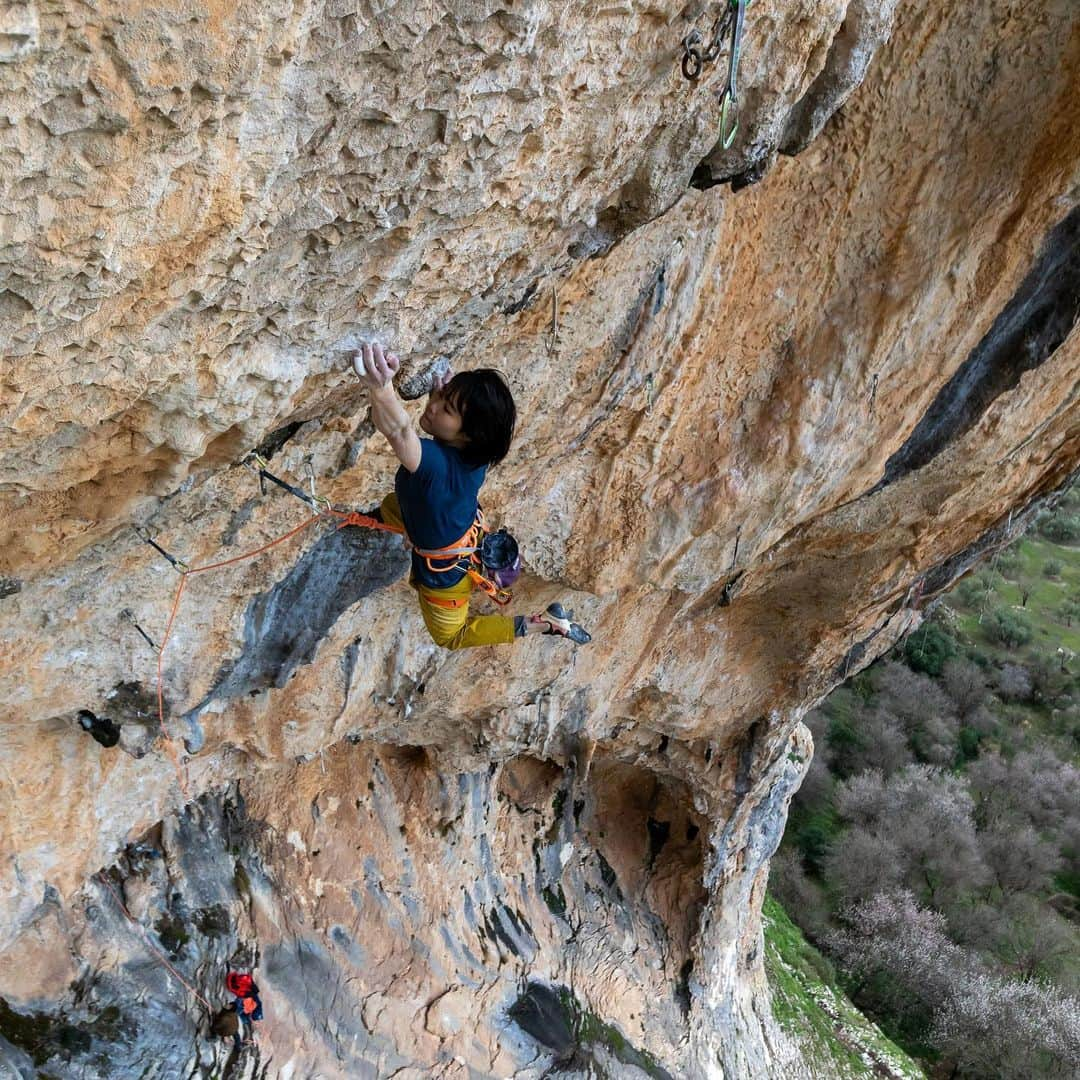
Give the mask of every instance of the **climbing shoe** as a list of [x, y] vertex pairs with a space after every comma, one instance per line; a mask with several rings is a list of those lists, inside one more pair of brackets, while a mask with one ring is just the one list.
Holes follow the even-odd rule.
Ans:
[[568, 638], [577, 644], [584, 644], [591, 641], [591, 635], [579, 624], [573, 621], [573, 612], [567, 612], [560, 603], [555, 602], [547, 606], [544, 614], [530, 616], [530, 621], [548, 623], [548, 628], [542, 633], [563, 636]]

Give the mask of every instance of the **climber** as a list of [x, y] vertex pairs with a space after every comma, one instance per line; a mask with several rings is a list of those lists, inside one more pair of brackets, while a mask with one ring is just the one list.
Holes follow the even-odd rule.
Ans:
[[517, 415], [512, 395], [502, 375], [489, 368], [436, 378], [418, 425], [431, 438], [421, 439], [413, 428], [392, 384], [400, 361], [377, 344], [366, 344], [352, 358], [353, 368], [370, 394], [374, 426], [385, 436], [401, 464], [395, 475], [395, 491], [385, 497], [375, 515], [386, 524], [403, 528], [413, 549], [410, 583], [417, 592], [424, 622], [435, 643], [450, 649], [513, 643], [517, 638], [536, 633], [561, 635], [581, 644], [592, 639], [557, 602], [550, 604], [544, 612], [527, 616], [469, 615], [469, 596], [475, 584], [457, 553], [439, 558], [418, 554], [460, 548], [478, 516], [477, 497], [488, 467], [501, 461], [508, 453]]
[[[258, 987], [250, 974], [229, 971], [226, 976], [226, 987], [230, 993], [234, 995], [233, 1009], [244, 1026], [244, 1042], [254, 1042], [254, 1023], [263, 1019], [263, 1012]], [[236, 1041], [239, 1042], [239, 1036], [235, 1035]]]
[[214, 1018], [211, 1025], [211, 1031], [214, 1036], [223, 1039], [232, 1038], [234, 1049], [239, 1049], [241, 1042], [239, 1031], [240, 1023], [236, 1012], [231, 1008], [221, 1010]]

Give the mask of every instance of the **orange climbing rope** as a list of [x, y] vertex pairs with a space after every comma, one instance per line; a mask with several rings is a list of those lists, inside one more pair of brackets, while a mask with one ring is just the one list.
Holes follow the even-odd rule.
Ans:
[[189, 983], [180, 974], [159, 949], [153, 944], [143, 926], [135, 920], [123, 902], [119, 894], [103, 873], [99, 873], [95, 876], [105, 885], [113, 896], [124, 915], [140, 933], [149, 949], [156, 955], [158, 959], [177, 979], [187, 990], [206, 1006], [208, 1012], [213, 1012], [213, 1006]]
[[391, 532], [402, 533], [402, 529], [388, 525], [366, 515], [330, 508], [311, 517], [282, 535], [253, 550], [237, 556], [195, 567], [177, 567], [180, 577], [162, 641], [158, 648], [157, 671], [157, 696], [160, 732], [167, 752], [175, 769], [180, 787], [185, 799], [189, 794], [186, 771], [181, 763], [174, 739], [167, 732], [164, 717], [163, 681], [163, 656], [175, 622], [188, 577], [218, 569], [253, 558], [288, 540], [317, 522], [328, 520], [338, 520], [340, 526], [354, 525]]
[[[319, 511], [286, 533], [253, 550], [237, 556], [195, 567], [189, 567], [157, 544], [141, 529], [136, 530], [142, 539], [151, 545], [171, 563], [180, 576], [162, 641], [157, 650], [157, 694], [159, 727], [164, 745], [173, 765], [181, 791], [186, 799], [190, 795], [186, 771], [174, 742], [165, 725], [163, 687], [163, 658], [177, 615], [188, 577], [218, 569], [253, 558], [286, 541], [320, 521], [337, 520], [339, 528], [355, 526], [400, 534], [408, 538], [403, 527], [388, 524], [376, 518], [358, 512], [335, 509], [327, 500], [306, 493], [269, 473], [264, 460], [253, 454], [250, 459], [257, 465], [261, 483], [265, 477]], [[479, 511], [477, 519], [460, 541], [437, 550], [413, 549], [433, 571], [442, 572], [457, 568], [463, 569], [473, 583], [499, 605], [510, 603], [510, 593], [498, 587], [475, 568], [476, 556], [481, 538], [489, 529]], [[453, 560], [452, 565], [436, 568], [434, 561], [447, 562]]]

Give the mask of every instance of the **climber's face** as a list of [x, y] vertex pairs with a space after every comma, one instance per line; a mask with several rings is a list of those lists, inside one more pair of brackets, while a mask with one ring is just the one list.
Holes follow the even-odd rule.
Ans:
[[462, 417], [453, 400], [447, 397], [442, 389], [435, 389], [430, 395], [425, 409], [420, 419], [420, 428], [441, 442], [460, 447], [466, 441], [462, 433]]

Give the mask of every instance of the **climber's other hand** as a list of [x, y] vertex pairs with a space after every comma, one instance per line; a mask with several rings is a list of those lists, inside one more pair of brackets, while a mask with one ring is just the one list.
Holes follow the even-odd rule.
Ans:
[[432, 381], [430, 394], [440, 393], [451, 380], [454, 374], [451, 368], [448, 365], [446, 369], [443, 373], [434, 375]]

